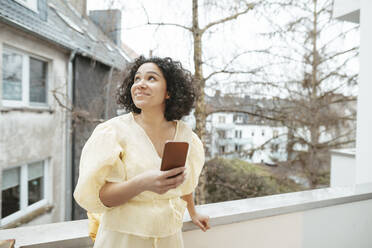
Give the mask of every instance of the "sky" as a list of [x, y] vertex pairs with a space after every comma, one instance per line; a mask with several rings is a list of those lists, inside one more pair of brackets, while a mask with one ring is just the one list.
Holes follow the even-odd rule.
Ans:
[[[132, 48], [136, 53], [148, 56], [152, 49], [154, 54], [161, 56], [171, 56], [177, 58], [185, 58], [189, 51], [185, 50], [187, 40], [184, 39], [185, 35], [183, 31], [170, 27], [158, 29], [154, 26], [146, 26], [147, 20], [146, 14], [139, 1], [125, 1], [125, 6], [119, 1], [110, 1], [88, 0], [88, 10], [101, 9], [106, 9], [111, 6], [122, 10], [122, 41]], [[157, 21], [161, 20], [161, 14], [166, 12], [167, 8], [165, 5], [166, 1], [145, 1], [144, 5], [152, 21]], [[171, 32], [177, 32], [178, 34], [171, 37], [167, 36]], [[166, 43], [168, 44], [165, 46], [158, 45]], [[176, 1], [181, 3], [183, 1]]]
[[[106, 9], [111, 6], [122, 10], [122, 41], [128, 45], [139, 54], [149, 55], [150, 50], [153, 50], [153, 54], [160, 56], [169, 56], [185, 63], [185, 66], [192, 68], [192, 38], [189, 32], [180, 28], [172, 26], [161, 27], [144, 25], [147, 23], [146, 11], [151, 22], [172, 22], [190, 26], [191, 22], [191, 1], [171, 1], [163, 0], [151, 1], [147, 0], [137, 1], [130, 0], [124, 1], [119, 1], [107, 0], [103, 1], [95, 0], [88, 0], [88, 10], [101, 9]], [[244, 49], [244, 47], [252, 46], [257, 47], [260, 45], [257, 39], [252, 39], [252, 34], [261, 30], [264, 24], [256, 21], [249, 16], [242, 16], [232, 25], [225, 25], [222, 32], [206, 33], [205, 40], [213, 39], [213, 42], [208, 43], [208, 50], [213, 51], [212, 56], [218, 56], [222, 50], [237, 50], [237, 47]], [[222, 17], [223, 13], [209, 13], [205, 11], [206, 15], [200, 14], [201, 27], [208, 20], [216, 20]], [[204, 12], [201, 8], [199, 14]], [[252, 25], [245, 25], [249, 23]]]
[[[124, 1], [114, 0], [88, 0], [88, 10], [114, 8], [122, 10], [122, 41], [132, 48], [136, 53], [148, 56], [151, 50], [153, 55], [163, 57], [168, 56], [180, 61], [188, 69], [193, 72], [193, 54], [191, 33], [181, 28], [172, 26], [156, 26], [146, 25], [148, 19], [152, 22], [161, 22], [176, 23], [189, 26], [191, 25], [191, 1], [147, 0], [128, 0]], [[249, 13], [240, 17], [236, 20], [212, 29], [203, 36], [204, 62], [206, 63], [203, 68], [205, 77], [218, 68], [221, 68], [236, 55], [242, 52], [257, 49], [264, 49], [275, 42], [274, 38], [264, 40], [260, 34], [271, 30], [271, 26], [263, 19]], [[215, 11], [205, 11], [200, 6], [199, 13], [200, 26], [202, 27], [207, 23], [229, 15], [228, 10], [215, 8]], [[234, 69], [238, 70], [249, 67], [253, 68], [263, 62], [261, 58], [258, 59], [250, 54], [243, 57], [239, 57], [238, 62], [234, 64]], [[221, 75], [213, 78], [208, 83], [211, 85], [216, 84], [223, 88], [231, 79], [229, 77]], [[340, 46], [350, 46], [350, 44], [359, 43], [357, 38], [344, 41], [348, 44], [340, 44]], [[276, 23], [285, 22], [285, 17], [279, 15], [273, 18]], [[237, 2], [237, 0], [220, 0], [219, 3], [229, 6], [232, 1]], [[358, 65], [354, 64], [352, 67], [358, 70]], [[204, 0], [200, 0], [208, 3], [214, 1]], [[213, 94], [213, 90], [209, 93]]]
[[[154, 26], [146, 25], [148, 17], [151, 22], [161, 22], [176, 23], [184, 25], [191, 26], [191, 1], [180, 1], [158, 0], [157, 1], [145, 0], [138, 1], [132, 0], [123, 1], [113, 0], [107, 0], [103, 1], [95, 0], [88, 0], [88, 10], [115, 8], [122, 10], [122, 41], [132, 48], [136, 53], [148, 56], [151, 49], [154, 56], [164, 57], [168, 56], [180, 61], [184, 67], [194, 72], [193, 58], [192, 37], [190, 32], [181, 28], [172, 26]], [[247, 50], [264, 48], [266, 43], [256, 37], [256, 33], [263, 32], [266, 28], [264, 22], [258, 20], [253, 15], [244, 15], [235, 20], [224, 25], [220, 25], [216, 28], [213, 28], [203, 36], [204, 61], [208, 64], [203, 67], [204, 76], [208, 75], [214, 70], [212, 66], [221, 68], [237, 54]], [[200, 14], [199, 19], [201, 28], [207, 23], [229, 15], [228, 10], [215, 8], [215, 11], [204, 11], [202, 6], [198, 8]], [[219, 75], [216, 79], [210, 80], [211, 84], [221, 83], [226, 79]], [[255, 61], [250, 60], [243, 63], [246, 65]], [[227, 55], [221, 57], [221, 52]], [[212, 90], [209, 94], [214, 94]]]

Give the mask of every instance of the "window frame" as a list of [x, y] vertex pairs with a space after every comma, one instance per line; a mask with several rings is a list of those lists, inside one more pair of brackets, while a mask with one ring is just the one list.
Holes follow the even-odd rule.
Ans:
[[[4, 107], [19, 107], [40, 108], [42, 109], [50, 107], [50, 101], [48, 92], [50, 87], [50, 81], [51, 61], [47, 59], [40, 56], [28, 53], [21, 50], [4, 44], [1, 52], [1, 56], [3, 56], [4, 52], [8, 52], [15, 53], [22, 56], [22, 100], [7, 100], [3, 99], [3, 93], [1, 93], [1, 105]], [[46, 63], [46, 81], [45, 85], [46, 91], [46, 102], [44, 103], [30, 102], [30, 58], [33, 58], [42, 61]], [[3, 78], [0, 78], [1, 82], [1, 88], [3, 84]]]
[[[49, 159], [45, 159], [43, 160], [39, 160], [35, 161], [25, 164], [17, 166], [7, 168], [2, 170], [2, 175], [4, 170], [11, 169], [19, 167], [20, 169], [20, 210], [16, 211], [16, 212], [3, 218], [1, 215], [0, 223], [0, 227], [4, 226], [17, 220], [32, 212], [49, 204], [50, 202], [50, 196], [49, 191], [52, 186], [51, 181], [49, 175], [50, 168], [49, 167]], [[43, 175], [44, 182], [43, 185], [43, 198], [40, 200], [28, 206], [28, 173], [29, 165], [34, 162], [44, 162]], [[2, 189], [1, 192], [2, 195]]]

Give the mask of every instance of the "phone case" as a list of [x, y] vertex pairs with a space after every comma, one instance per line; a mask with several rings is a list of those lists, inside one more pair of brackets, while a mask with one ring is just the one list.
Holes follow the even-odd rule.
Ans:
[[168, 141], [165, 145], [163, 153], [162, 161], [161, 166], [161, 171], [166, 171], [175, 168], [185, 166], [186, 159], [189, 145], [187, 142], [181, 142]]

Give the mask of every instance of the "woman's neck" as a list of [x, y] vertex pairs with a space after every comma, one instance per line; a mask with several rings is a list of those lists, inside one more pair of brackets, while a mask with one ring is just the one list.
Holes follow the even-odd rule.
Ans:
[[158, 111], [150, 111], [142, 110], [140, 114], [138, 114], [137, 118], [143, 125], [151, 127], [160, 127], [165, 125], [163, 124], [167, 124], [167, 121], [164, 116], [164, 112], [160, 110]]

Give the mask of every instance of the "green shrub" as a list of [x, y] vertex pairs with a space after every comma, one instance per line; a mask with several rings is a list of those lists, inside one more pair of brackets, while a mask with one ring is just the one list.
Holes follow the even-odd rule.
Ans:
[[291, 192], [303, 190], [303, 188], [292, 180], [285, 178], [280, 178], [272, 174], [268, 171], [260, 167], [238, 159], [233, 159], [215, 158], [205, 163], [205, 167], [207, 179], [206, 188], [206, 197], [207, 203], [235, 200], [268, 195]]

